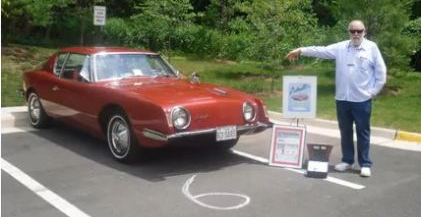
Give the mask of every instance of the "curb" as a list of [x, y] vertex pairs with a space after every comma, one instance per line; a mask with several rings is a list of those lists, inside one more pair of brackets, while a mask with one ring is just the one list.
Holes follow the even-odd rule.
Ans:
[[403, 131], [397, 131], [396, 134], [396, 140], [401, 140], [405, 141], [416, 142], [421, 144], [421, 134], [411, 132]]
[[[372, 135], [373, 136], [374, 135], [385, 138], [393, 140], [395, 140], [407, 142], [414, 142], [419, 144], [417, 145], [421, 145], [421, 134], [419, 133], [403, 131], [383, 128], [377, 127], [371, 127]], [[311, 118], [313, 119], [300, 119], [300, 122], [309, 125], [314, 125], [321, 126], [333, 129], [337, 129], [337, 121], [328, 120], [316, 118]], [[281, 119], [286, 120], [294, 120], [290, 118], [282, 118], [282, 113], [274, 111], [268, 111], [270, 115], [276, 117], [276, 119], [281, 120]]]

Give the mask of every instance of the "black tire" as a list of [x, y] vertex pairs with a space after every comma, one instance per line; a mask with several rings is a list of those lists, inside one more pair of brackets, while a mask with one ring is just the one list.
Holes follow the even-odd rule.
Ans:
[[141, 150], [134, 136], [129, 122], [126, 116], [123, 112], [115, 112], [108, 118], [107, 125], [107, 140], [110, 152], [115, 159], [121, 162], [126, 163], [131, 163], [139, 160], [140, 152]]
[[28, 115], [31, 126], [35, 128], [45, 128], [49, 126], [51, 122], [51, 118], [47, 115], [38, 96], [35, 92], [31, 92], [28, 97]]

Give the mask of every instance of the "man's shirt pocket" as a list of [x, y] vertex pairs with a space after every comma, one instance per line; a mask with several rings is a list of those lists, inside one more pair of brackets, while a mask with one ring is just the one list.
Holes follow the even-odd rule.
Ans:
[[366, 55], [360, 55], [360, 57], [358, 59], [358, 64], [357, 62], [360, 71], [362, 72], [366, 72], [371, 71], [371, 68], [372, 70], [374, 64], [372, 60]]

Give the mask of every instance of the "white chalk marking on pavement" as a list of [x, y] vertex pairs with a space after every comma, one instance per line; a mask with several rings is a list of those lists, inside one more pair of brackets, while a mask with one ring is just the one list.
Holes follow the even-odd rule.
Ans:
[[[190, 193], [189, 188], [192, 183], [197, 175], [193, 175], [190, 179], [189, 178], [183, 186], [182, 189], [183, 194], [189, 199], [195, 203], [199, 205], [210, 209], [221, 210], [228, 210], [239, 209], [243, 207], [244, 207], [250, 203], [250, 199], [248, 196], [241, 194], [231, 193], [219, 192], [207, 193], [195, 195], [194, 196]], [[209, 197], [207, 196], [224, 196], [239, 197], [243, 199], [244, 200], [243, 202], [238, 204], [239, 205], [223, 207], [219, 206], [215, 206], [204, 203], [198, 199], [204, 197]]]
[[[365, 188], [365, 186], [357, 184], [343, 180], [336, 178], [328, 176], [327, 178], [323, 179], [324, 180], [329, 182], [347, 187], [358, 190]], [[252, 159], [265, 164], [269, 162], [269, 160], [265, 158], [257, 156], [247, 153], [232, 149], [232, 152], [235, 154], [248, 158]], [[283, 169], [294, 172], [302, 174], [306, 174], [306, 171], [302, 169], [284, 168]]]
[[88, 215], [58, 195], [51, 191], [41, 184], [26, 174], [18, 168], [8, 162], [1, 157], [1, 169], [10, 175], [30, 190], [36, 194], [56, 208], [65, 214], [70, 217], [88, 217]]

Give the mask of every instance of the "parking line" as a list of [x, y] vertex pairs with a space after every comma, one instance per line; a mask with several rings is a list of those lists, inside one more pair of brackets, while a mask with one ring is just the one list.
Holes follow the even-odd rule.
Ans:
[[[328, 176], [327, 178], [323, 179], [323, 180], [336, 184], [351, 188], [356, 190], [360, 190], [365, 188], [365, 186], [357, 184], [343, 180], [336, 178]], [[257, 156], [244, 152], [232, 149], [232, 152], [237, 155], [251, 159], [265, 164], [269, 163], [269, 160], [265, 158]], [[305, 170], [299, 169], [287, 168], [283, 168], [283, 169], [294, 172], [302, 174], [306, 174]]]
[[82, 211], [72, 204], [67, 201], [44, 186], [7, 161], [1, 158], [1, 169], [10, 175], [30, 190], [36, 194], [69, 217], [88, 217], [88, 215]]

